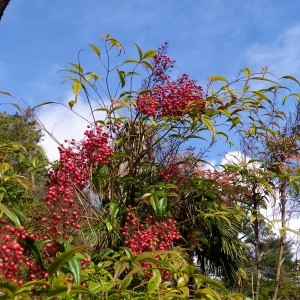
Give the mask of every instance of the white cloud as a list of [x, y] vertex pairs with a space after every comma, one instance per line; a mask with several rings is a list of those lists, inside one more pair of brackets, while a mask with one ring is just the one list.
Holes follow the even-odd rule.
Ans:
[[[44, 136], [41, 145], [45, 151], [48, 158], [51, 161], [57, 160], [59, 157], [59, 153], [57, 148], [65, 139], [69, 140], [73, 138], [79, 141], [84, 137], [84, 132], [86, 129], [89, 122], [93, 122], [92, 116], [88, 104], [84, 103], [79, 99], [78, 103], [73, 107], [73, 110], [68, 109], [67, 104], [65, 106], [57, 104], [50, 104], [43, 107], [37, 112], [37, 115], [42, 124], [51, 135], [44, 131]], [[106, 116], [104, 112], [98, 113], [96, 116], [97, 120], [102, 119]], [[57, 142], [50, 136], [53, 135]]]
[[287, 30], [278, 36], [278, 37], [273, 43], [269, 44], [264, 44], [263, 42], [257, 43], [250, 47], [246, 53], [247, 60], [254, 66], [259, 68], [269, 66], [271, 72], [275, 72], [275, 75], [283, 76], [289, 74], [294, 76], [300, 73], [300, 54], [299, 50], [300, 44], [300, 24]]

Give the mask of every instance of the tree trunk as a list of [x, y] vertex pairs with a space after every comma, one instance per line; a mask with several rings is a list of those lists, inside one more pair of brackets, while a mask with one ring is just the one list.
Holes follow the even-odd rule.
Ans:
[[[261, 255], [259, 247], [259, 220], [257, 215], [256, 218], [253, 223], [254, 235], [255, 256], [256, 270], [257, 280], [253, 299], [258, 300], [259, 298], [260, 285], [261, 275]], [[253, 207], [254, 211], [259, 211], [259, 196], [257, 192], [256, 193], [257, 185], [255, 183], [252, 189], [252, 199]]]
[[6, 8], [10, 1], [11, 0], [0, 0], [0, 21]]
[[[276, 272], [276, 276], [274, 286], [274, 294], [272, 298], [272, 300], [276, 300], [279, 286], [280, 276], [281, 272], [281, 268], [283, 261], [283, 257], [284, 249], [286, 238], [286, 231], [283, 230], [281, 233], [280, 241], [279, 254]], [[281, 209], [281, 226], [282, 228], [286, 227], [286, 183], [284, 180], [280, 185], [279, 189], [279, 193]]]

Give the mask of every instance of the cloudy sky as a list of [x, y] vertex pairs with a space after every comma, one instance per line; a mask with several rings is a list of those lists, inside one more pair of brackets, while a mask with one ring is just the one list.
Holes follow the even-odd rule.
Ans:
[[[280, 77], [288, 74], [300, 78], [300, 0], [253, 0], [249, 1], [229, 0], [154, 0], [150, 1], [136, 0], [119, 1], [81, 0], [11, 0], [0, 23], [0, 90], [9, 92], [16, 97], [12, 100], [24, 108], [25, 104], [31, 107], [47, 101], [52, 101], [60, 104], [44, 106], [36, 109], [37, 115], [46, 128], [61, 142], [66, 138], [80, 138], [87, 122], [81, 117], [92, 120], [84, 99], [80, 98], [75, 110], [78, 115], [69, 111], [65, 106], [73, 97], [70, 85], [63, 83], [62, 73], [57, 72], [66, 67], [71, 62], [76, 62], [79, 49], [88, 49], [88, 44], [101, 45], [101, 34], [109, 33], [121, 41], [126, 50], [126, 58], [137, 54], [133, 42], [138, 43], [143, 50], [156, 49], [165, 41], [169, 42], [169, 55], [177, 61], [177, 74], [187, 73], [200, 84], [205, 85], [209, 75], [221, 75], [233, 80], [242, 68], [248, 67], [258, 72], [264, 67], [268, 66], [270, 71]], [[50, 159], [54, 160], [58, 157], [57, 146], [46, 134], [43, 145]], [[12, 99], [0, 94], [0, 111], [13, 112], [12, 106], [8, 104]], [[220, 164], [222, 147], [215, 150], [211, 161]], [[90, 51], [83, 51], [84, 58], [89, 64]], [[95, 72], [101, 72], [99, 65], [88, 65]]]
[[[242, 68], [249, 67], [258, 72], [264, 67], [269, 66], [269, 70], [279, 77], [287, 74], [295, 76], [300, 75], [300, 2], [296, 0], [283, 1], [279, 0], [255, 0], [249, 1], [227, 0], [189, 0], [183, 1], [165, 0], [141, 1], [143, 0], [109, 1], [89, 0], [85, 1], [73, 0], [38, 0], [11, 0], [0, 23], [0, 90], [10, 92], [16, 97], [13, 101], [25, 108], [25, 103], [31, 107], [43, 102], [50, 101], [65, 104], [73, 98], [71, 86], [63, 83], [62, 73], [57, 71], [65, 68], [71, 62], [76, 62], [79, 49], [89, 49], [88, 44], [101, 45], [101, 34], [109, 33], [121, 41], [126, 51], [126, 58], [137, 54], [133, 42], [138, 43], [143, 50], [156, 49], [165, 41], [169, 42], [169, 55], [177, 61], [177, 74], [187, 73], [200, 84], [205, 85], [209, 75], [221, 75], [233, 80]], [[86, 124], [85, 120], [67, 110], [64, 106], [57, 104], [38, 108], [36, 112], [42, 123], [60, 141], [66, 138], [80, 138]], [[56, 144], [45, 134], [44, 146], [51, 160], [57, 158]], [[90, 114], [84, 99], [80, 98], [75, 110], [80, 115], [90, 120]], [[11, 100], [0, 93], [0, 110], [12, 112], [12, 106], [7, 104]], [[88, 62], [93, 53], [84, 50], [83, 56]], [[102, 73], [98, 65], [89, 64], [93, 71]], [[220, 162], [221, 159], [216, 152], [213, 161]]]

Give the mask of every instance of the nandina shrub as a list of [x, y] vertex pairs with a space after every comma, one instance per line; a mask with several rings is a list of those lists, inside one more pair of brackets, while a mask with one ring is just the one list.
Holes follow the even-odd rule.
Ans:
[[187, 113], [191, 108], [197, 108], [198, 113], [202, 114], [205, 113], [205, 102], [203, 99], [203, 88], [195, 83], [192, 79], [189, 78], [188, 74], [184, 74], [176, 80], [172, 80], [170, 75], [168, 75], [168, 70], [173, 69], [175, 61], [170, 59], [166, 54], [167, 48], [167, 43], [166, 43], [160, 47], [153, 59], [153, 74], [144, 82], [143, 87], [150, 90], [142, 94], [137, 97], [137, 107], [139, 111], [146, 115], [159, 117], [170, 116], [181, 116]]
[[[108, 134], [100, 127], [95, 124], [87, 129], [84, 133], [86, 137], [82, 141], [77, 143], [74, 139], [70, 141], [65, 140], [65, 145], [60, 145], [59, 149], [60, 155], [60, 159], [57, 165], [53, 169], [49, 171], [47, 186], [48, 190], [45, 200], [46, 208], [41, 211], [37, 212], [35, 217], [30, 220], [28, 225], [35, 233], [28, 233], [23, 226], [16, 227], [11, 225], [3, 218], [0, 224], [1, 228], [0, 237], [0, 278], [16, 282], [21, 285], [23, 281], [30, 280], [34, 280], [47, 277], [47, 273], [43, 266], [47, 267], [53, 260], [59, 252], [63, 251], [63, 247], [64, 241], [68, 241], [70, 235], [80, 228], [79, 222], [80, 218], [80, 207], [76, 201], [85, 188], [89, 183], [90, 179], [91, 169], [98, 164], [107, 164], [110, 158], [113, 154], [112, 148], [108, 145]], [[40, 243], [40, 254], [43, 261], [35, 259], [30, 251], [34, 243]], [[85, 212], [89, 204], [85, 204]]]
[[[146, 216], [138, 212], [137, 208], [129, 206], [126, 210], [126, 221], [123, 227], [120, 228], [121, 233], [125, 238], [124, 244], [132, 250], [133, 254], [138, 255], [147, 251], [165, 251], [171, 249], [174, 243], [182, 239], [182, 237], [176, 226], [177, 222], [170, 218], [163, 220], [158, 220], [155, 216], [151, 215]], [[151, 262], [144, 261], [140, 264], [148, 270], [144, 273], [150, 276], [152, 273], [151, 268]], [[169, 270], [163, 270], [162, 275], [163, 279], [166, 280], [169, 274]], [[159, 263], [157, 266], [160, 267]]]
[[108, 134], [101, 128], [96, 125], [92, 128], [88, 127], [84, 134], [86, 137], [83, 141], [78, 143], [73, 139], [70, 141], [65, 140], [66, 146], [62, 145], [59, 147], [60, 157], [58, 166], [49, 172], [48, 192], [45, 198], [45, 202], [49, 209], [50, 215], [48, 218], [45, 217], [40, 220], [45, 224], [46, 233], [46, 238], [51, 239], [55, 241], [61, 238], [68, 239], [68, 234], [80, 228], [79, 222], [80, 214], [77, 210], [81, 209], [76, 201], [85, 188], [89, 184], [91, 169], [97, 164], [107, 164], [110, 158], [113, 154], [112, 148], [108, 144]]
[[21, 285], [28, 280], [34, 280], [37, 278], [45, 278], [48, 276], [42, 265], [40, 263], [31, 253], [33, 242], [39, 242], [39, 235], [27, 232], [24, 226], [12, 226], [7, 219], [3, 218], [0, 221], [0, 280], [7, 280]]

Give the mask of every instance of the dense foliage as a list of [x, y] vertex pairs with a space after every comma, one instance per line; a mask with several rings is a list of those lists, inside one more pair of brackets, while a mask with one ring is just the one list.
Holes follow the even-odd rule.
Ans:
[[[18, 116], [2, 115], [2, 127], [8, 128], [1, 138], [0, 190], [3, 200], [0, 204], [2, 215], [0, 226], [0, 299], [238, 299], [245, 299], [240, 291], [256, 299], [277, 296], [278, 291], [287, 298], [298, 294], [297, 275], [286, 280], [285, 266], [296, 271], [296, 267], [286, 245], [286, 205], [298, 197], [298, 134], [285, 125], [285, 113], [277, 108], [278, 95], [285, 101], [290, 95], [281, 83], [269, 78], [268, 70], [253, 75], [250, 69], [243, 69], [236, 80], [230, 83], [222, 76], [209, 76], [207, 90], [184, 74], [174, 79], [175, 61], [167, 56], [167, 42], [157, 50], [144, 51], [136, 44], [138, 58], [121, 61], [123, 46], [114, 38], [104, 34], [104, 55], [96, 45], [90, 45], [104, 74], [84, 70], [81, 61], [70, 64], [70, 69], [63, 70], [74, 91], [74, 99], [69, 102], [70, 110], [76, 105], [79, 93], [84, 94], [94, 120], [87, 127], [83, 141], [65, 140], [58, 148], [60, 159], [49, 166], [36, 144], [40, 141], [40, 132], [32, 114], [16, 135], [9, 137], [9, 128], [17, 128], [24, 119]], [[229, 137], [231, 133], [239, 136], [243, 145], [241, 152], [249, 156], [241, 162], [232, 162], [213, 170], [204, 159], [208, 150], [217, 143], [233, 145]], [[276, 198], [281, 204], [281, 228], [279, 240], [271, 235], [267, 240], [262, 234], [263, 222], [271, 229], [272, 225], [259, 211]], [[17, 183], [22, 194], [31, 192], [30, 210], [24, 209], [21, 197], [14, 197], [12, 191]], [[104, 120], [95, 120], [94, 111], [106, 112]], [[266, 84], [261, 90], [255, 90], [250, 86], [250, 82]], [[35, 179], [45, 187], [35, 194]], [[280, 254], [262, 255], [278, 247]], [[286, 281], [294, 288], [283, 294]], [[294, 77], [286, 76], [281, 79], [299, 83]], [[297, 118], [291, 117], [290, 125], [297, 126]], [[271, 263], [276, 276], [271, 276], [268, 258]], [[25, 180], [29, 173], [32, 181]], [[47, 102], [34, 107], [52, 104]]]

